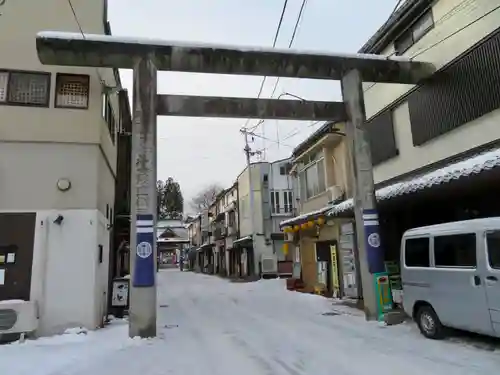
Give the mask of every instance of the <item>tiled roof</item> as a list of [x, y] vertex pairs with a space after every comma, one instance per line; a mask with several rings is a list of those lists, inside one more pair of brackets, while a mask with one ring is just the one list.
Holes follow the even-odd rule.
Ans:
[[280, 227], [286, 226], [293, 225], [297, 223], [306, 221], [311, 218], [321, 215], [325, 213], [329, 210], [335, 206], [329, 205], [318, 210], [306, 213], [280, 222]]
[[[484, 171], [492, 169], [500, 166], [500, 149], [496, 149], [478, 154], [468, 159], [451, 164], [447, 166], [411, 179], [388, 186], [377, 190], [376, 193], [377, 201], [381, 201], [423, 190], [438, 185], [443, 184], [465, 177], [478, 174]], [[333, 216], [353, 208], [353, 199], [351, 198], [340, 203], [332, 207], [327, 215]]]
[[[500, 166], [500, 148], [477, 154], [467, 159], [450, 164], [444, 167], [431, 172], [428, 172], [419, 176], [378, 189], [376, 192], [377, 201], [381, 201], [423, 190], [438, 185], [447, 183], [454, 180], [483, 172]], [[329, 205], [319, 210], [306, 213], [296, 217], [285, 220], [280, 223], [280, 227], [287, 226], [306, 221], [311, 218], [324, 214], [330, 216], [334, 216], [354, 208], [352, 198], [335, 205]]]

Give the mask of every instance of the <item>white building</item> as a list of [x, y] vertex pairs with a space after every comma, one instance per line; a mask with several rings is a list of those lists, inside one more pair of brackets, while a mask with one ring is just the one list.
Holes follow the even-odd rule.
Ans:
[[97, 34], [110, 33], [105, 0], [75, 0], [71, 2], [52, 0], [30, 2], [7, 0], [0, 8], [0, 50], [0, 187], [0, 300], [30, 300], [37, 312], [38, 334], [45, 335], [61, 332], [66, 328], [77, 325], [93, 329], [101, 325], [106, 312], [111, 225], [113, 221], [115, 184], [117, 160], [117, 133], [122, 125], [121, 105], [126, 105], [113, 88], [120, 88], [119, 72], [111, 69], [76, 68], [40, 65], [35, 46], [35, 35], [41, 30], [80, 31]]
[[[251, 173], [251, 181], [254, 199], [253, 209], [250, 208], [250, 181], [247, 167], [238, 177], [239, 221], [240, 239], [252, 238], [252, 253], [248, 253], [253, 259], [248, 262], [254, 267], [254, 273], [258, 275], [266, 271], [262, 264], [263, 257], [275, 257], [278, 262], [286, 260], [282, 250], [284, 238], [278, 224], [285, 219], [294, 215], [296, 201], [293, 195], [293, 182], [289, 173], [291, 169], [291, 159], [283, 159], [271, 163], [267, 162], [252, 163], [250, 167]], [[236, 245], [241, 241], [235, 241]], [[251, 217], [253, 213], [253, 222]]]

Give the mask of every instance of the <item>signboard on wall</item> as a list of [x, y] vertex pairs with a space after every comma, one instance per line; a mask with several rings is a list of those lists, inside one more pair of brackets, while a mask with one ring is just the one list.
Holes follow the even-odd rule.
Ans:
[[357, 270], [356, 268], [355, 249], [354, 227], [352, 223], [346, 223], [341, 226], [341, 234], [339, 243], [340, 257], [342, 264], [343, 275], [342, 276], [344, 289], [343, 290], [345, 295], [352, 298], [359, 298], [356, 274]]
[[111, 307], [126, 307], [128, 304], [129, 284], [129, 280], [125, 279], [117, 279], [113, 281], [112, 290], [112, 294]]
[[331, 245], [333, 246], [330, 246], [331, 255], [332, 271], [332, 285], [335, 293], [338, 293], [340, 290], [340, 285], [338, 271], [337, 250], [337, 246], [335, 245]]
[[294, 255], [293, 266], [292, 277], [296, 278], [300, 278], [301, 276], [301, 272], [300, 253], [300, 248], [297, 244], [294, 248]]

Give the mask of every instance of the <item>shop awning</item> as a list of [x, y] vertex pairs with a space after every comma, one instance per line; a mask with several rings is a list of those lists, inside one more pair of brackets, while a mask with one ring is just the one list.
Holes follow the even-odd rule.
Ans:
[[252, 242], [252, 236], [250, 235], [238, 239], [234, 241], [233, 242], [233, 247], [243, 246], [248, 244], [248, 243]]
[[318, 210], [312, 211], [280, 222], [280, 228], [282, 228], [286, 226], [291, 226], [309, 221], [310, 220], [314, 220], [321, 216], [325, 216], [329, 210], [330, 211], [334, 206], [335, 205], [328, 205]]
[[[494, 149], [476, 155], [464, 160], [450, 164], [444, 167], [428, 173], [400, 182], [381, 188], [376, 191], [376, 197], [378, 202], [417, 192], [427, 189], [469, 176], [476, 175], [500, 166], [500, 149]], [[340, 203], [332, 207], [327, 214], [329, 216], [336, 216], [344, 212], [353, 210], [354, 206], [353, 198], [351, 198]]]
[[202, 251], [210, 248], [214, 246], [214, 244], [212, 243], [204, 243], [204, 244], [200, 246], [197, 250], [198, 251]]

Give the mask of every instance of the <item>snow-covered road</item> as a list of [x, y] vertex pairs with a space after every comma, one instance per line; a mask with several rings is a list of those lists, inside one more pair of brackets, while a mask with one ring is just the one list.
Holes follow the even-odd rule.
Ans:
[[[376, 323], [367, 323], [358, 312], [344, 307], [332, 307], [332, 302], [321, 297], [285, 291], [284, 280], [261, 281], [254, 283], [231, 283], [217, 277], [165, 269], [159, 273], [159, 338], [152, 340], [128, 340], [126, 323], [116, 323], [103, 330], [85, 335], [67, 335], [0, 347], [0, 373], [11, 375], [157, 375], [167, 374], [182, 375], [324, 375], [402, 375], [429, 375], [440, 374], [467, 375], [496, 373], [500, 367], [500, 353], [487, 351], [448, 341], [439, 342], [423, 339], [411, 324], [384, 328]], [[332, 310], [343, 313], [335, 316], [321, 315]]]

